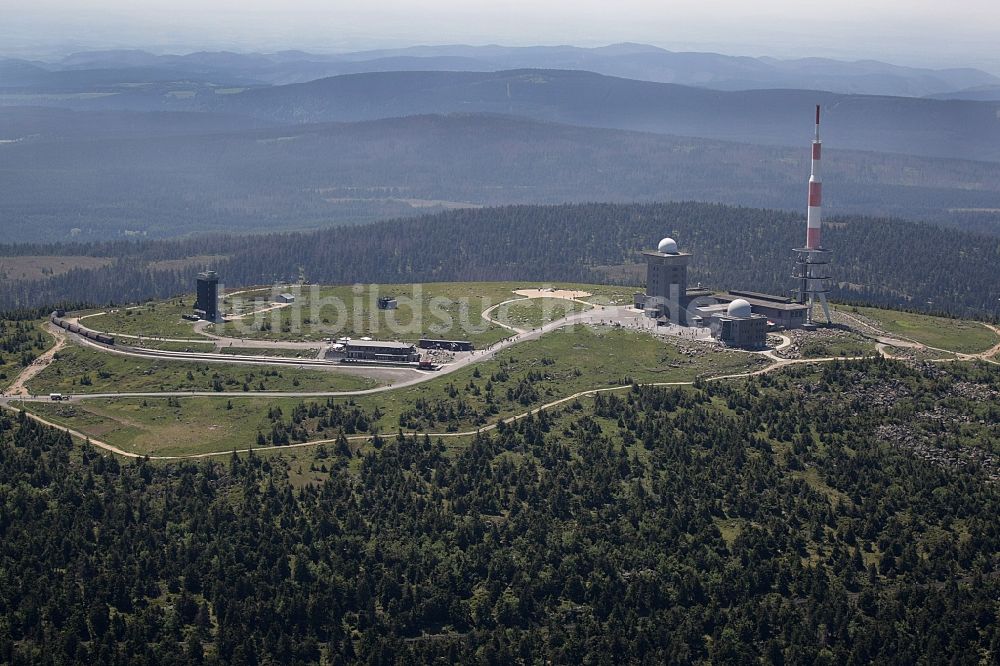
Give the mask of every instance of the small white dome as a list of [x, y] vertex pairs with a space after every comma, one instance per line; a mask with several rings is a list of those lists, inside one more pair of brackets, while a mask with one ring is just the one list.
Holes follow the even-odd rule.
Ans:
[[735, 318], [750, 318], [752, 311], [751, 304], [747, 301], [743, 299], [735, 299], [728, 305], [727, 312], [727, 316]]
[[661, 240], [658, 245], [658, 250], [660, 253], [671, 254], [678, 254], [678, 247], [676, 241], [673, 239], [668, 237]]

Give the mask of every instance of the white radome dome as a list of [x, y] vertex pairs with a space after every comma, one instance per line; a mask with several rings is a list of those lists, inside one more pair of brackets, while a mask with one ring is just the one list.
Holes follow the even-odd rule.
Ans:
[[735, 318], [750, 318], [752, 311], [751, 303], [743, 299], [735, 299], [728, 305], [727, 312], [727, 316]]
[[678, 247], [676, 242], [673, 238], [666, 237], [661, 240], [658, 245], [658, 252], [666, 254], [678, 254]]

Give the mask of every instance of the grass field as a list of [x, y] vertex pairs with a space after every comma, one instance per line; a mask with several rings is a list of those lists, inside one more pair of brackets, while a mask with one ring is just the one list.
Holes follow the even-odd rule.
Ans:
[[122, 356], [73, 345], [59, 352], [55, 361], [28, 384], [29, 391], [37, 395], [55, 392], [72, 394], [161, 391], [210, 391], [218, 389], [224, 392], [242, 392], [245, 384], [249, 390], [288, 391], [295, 390], [314, 391], [357, 390], [378, 386], [374, 380], [340, 372], [259, 366], [157, 360]]
[[112, 334], [121, 334], [177, 338], [187, 338], [196, 339], [200, 337], [193, 331], [193, 322], [182, 319], [180, 315], [192, 312], [194, 296], [186, 296], [166, 301], [153, 302], [140, 306], [126, 309], [122, 308], [82, 319], [81, 324], [91, 329]]
[[[414, 341], [422, 337], [471, 340], [479, 347], [490, 344], [510, 335], [507, 330], [482, 319], [481, 312], [492, 306], [517, 297], [513, 290], [543, 286], [587, 291], [593, 294], [588, 300], [605, 303], [631, 302], [631, 288], [567, 284], [549, 285], [506, 282], [502, 283], [429, 283], [414, 285], [374, 285], [319, 287], [305, 286], [297, 290], [295, 303], [289, 307], [270, 311], [225, 325], [221, 334], [245, 338], [285, 340], [314, 340], [345, 335], [353, 337], [370, 336], [375, 338]], [[378, 310], [377, 303], [378, 296], [395, 296], [398, 300], [398, 309], [389, 311]], [[245, 303], [238, 307], [237, 299], [232, 299], [227, 308], [249, 309]], [[524, 316], [531, 316], [529, 307]]]
[[[390, 435], [401, 428], [406, 431], [449, 432], [469, 430], [585, 390], [641, 382], [690, 381], [700, 376], [734, 373], [758, 367], [764, 362], [759, 357], [700, 346], [682, 348], [649, 336], [625, 331], [580, 326], [555, 332], [502, 353], [500, 357], [413, 387], [373, 395], [333, 401], [339, 405], [355, 404], [369, 416], [376, 431]], [[31, 409], [54, 417], [60, 423], [133, 452], [169, 454], [218, 451], [245, 444], [265, 424], [262, 419], [271, 407], [280, 407], [287, 415], [297, 403], [323, 402], [315, 399], [273, 398], [246, 398], [232, 401], [228, 410], [225, 393], [216, 398], [96, 399], [70, 405], [31, 405]], [[199, 382], [210, 382], [211, 370], [194, 374]], [[310, 433], [310, 438], [334, 437], [336, 432]]]
[[212, 352], [215, 347], [215, 342], [179, 342], [165, 341], [147, 338], [143, 338], [140, 340], [120, 338], [119, 343], [125, 345], [134, 346], [149, 349], [171, 351]]
[[82, 432], [127, 451], [142, 454], [183, 455], [205, 451], [246, 448], [255, 444], [257, 432], [269, 429], [268, 409], [280, 403], [287, 411], [298, 401], [249, 398], [231, 401], [186, 399], [172, 400], [162, 399], [112, 399], [76, 404], [38, 403], [29, 405], [31, 411], [53, 422]]
[[[412, 387], [349, 399], [334, 399], [333, 404], [364, 410], [374, 429], [389, 438], [398, 430], [437, 433], [467, 431], [583, 391], [629, 383], [686, 382], [698, 377], [734, 374], [763, 366], [761, 357], [689, 343], [668, 342], [627, 330], [578, 326], [551, 333], [503, 352], [496, 358]], [[29, 410], [129, 451], [161, 455], [185, 455], [258, 446], [258, 433], [268, 434], [273, 424], [267, 413], [277, 407], [287, 416], [299, 405], [326, 402], [311, 398], [232, 397], [223, 392], [214, 398], [92, 399], [77, 403], [28, 403]], [[31, 391], [74, 393], [118, 391], [209, 390], [219, 382], [225, 390], [240, 393], [244, 382], [255, 391], [263, 381], [266, 390], [345, 390], [371, 387], [375, 382], [327, 372], [160, 361], [121, 357], [71, 345], [54, 364], [30, 385]], [[980, 324], [862, 308], [861, 315], [882, 322], [881, 316], [896, 323], [895, 333], [937, 346], [979, 351], [993, 345], [992, 333]], [[313, 446], [262, 453], [286, 461], [298, 485], [322, 479], [322, 458]], [[871, 351], [871, 343], [847, 335], [813, 340], [815, 348], [801, 350], [805, 356], [854, 356]], [[546, 304], [538, 300], [513, 311], [522, 328], [540, 321]], [[315, 420], [305, 420], [307, 440], [334, 438], [338, 430], [318, 427]], [[513, 296], [503, 290], [526, 286], [505, 284], [475, 293], [480, 298]], [[468, 437], [443, 439], [450, 452], [463, 449]], [[614, 438], [612, 422], [604, 430]], [[84, 374], [92, 383], [80, 387]], [[576, 306], [565, 300], [552, 305]], [[371, 446], [352, 441], [352, 448]]]
[[39, 280], [63, 274], [76, 268], [85, 269], [98, 268], [112, 263], [113, 259], [105, 257], [76, 256], [25, 255], [27, 256], [6, 256], [0, 257], [0, 279], [19, 280]]
[[[481, 347], [493, 343], [509, 335], [506, 329], [481, 319], [482, 310], [517, 297], [513, 292], [518, 289], [547, 287], [584, 291], [593, 294], [583, 299], [596, 304], [626, 304], [631, 302], [634, 288], [563, 283], [547, 284], [512, 282], [434, 283], [389, 285], [294, 286], [255, 289], [222, 298], [221, 310], [227, 315], [240, 314], [245, 318], [207, 328], [209, 332], [239, 338], [291, 341], [305, 341], [344, 336], [415, 341], [422, 337], [470, 340]], [[192, 294], [180, 297], [88, 316], [81, 323], [94, 330], [115, 334], [197, 339], [192, 322], [181, 319], [181, 315], [191, 312], [195, 298]], [[527, 304], [501, 309], [500, 314], [510, 313], [512, 325], [529, 327], [578, 310], [585, 306], [559, 299], [533, 299], [546, 305]], [[296, 296], [296, 302], [285, 308], [270, 309], [277, 292], [292, 291]], [[399, 308], [391, 311], [378, 310], [377, 298], [384, 295], [398, 297]]]
[[547, 298], [535, 298], [516, 302], [497, 309], [494, 314], [494, 318], [516, 328], [529, 329], [536, 328], [548, 323], [591, 308], [580, 303], [563, 299]]
[[[963, 353], [977, 353], [985, 351], [1000, 342], [1000, 338], [993, 332], [978, 322], [945, 318], [897, 311], [862, 307], [857, 307], [856, 312], [874, 321], [888, 333], [908, 338], [931, 347]], [[856, 308], [842, 308], [846, 313], [851, 313]]]
[[[699, 377], [737, 373], [761, 367], [766, 363], [760, 357], [701, 345], [685, 347], [698, 351], [686, 353], [673, 343], [625, 330], [577, 326], [548, 333], [538, 340], [524, 343], [503, 352], [494, 360], [464, 369], [435, 381], [378, 395], [357, 398], [357, 404], [370, 410], [377, 407], [384, 415], [375, 423], [386, 432], [394, 432], [401, 426], [406, 430], [462, 430], [518, 413], [581, 391], [625, 384], [634, 381], [642, 383], [691, 381]], [[421, 410], [434, 418], [417, 415]], [[457, 416], [450, 418], [453, 409]]]

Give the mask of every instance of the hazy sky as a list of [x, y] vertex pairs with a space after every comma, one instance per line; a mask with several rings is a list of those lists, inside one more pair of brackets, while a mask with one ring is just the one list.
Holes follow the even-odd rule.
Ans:
[[600, 2], [593, 0], [422, 0], [355, 0], [85, 0], [0, 0], [0, 51], [10, 55], [44, 55], [88, 48], [133, 47], [172, 52], [201, 49], [268, 50], [295, 48], [327, 52], [419, 44], [470, 43], [597, 45], [625, 41], [642, 42], [677, 50], [715, 50], [731, 54], [882, 59], [903, 64], [935, 66], [974, 66], [1000, 73], [1000, 0], [830, 0], [826, 2], [781, 0], [631, 0]]

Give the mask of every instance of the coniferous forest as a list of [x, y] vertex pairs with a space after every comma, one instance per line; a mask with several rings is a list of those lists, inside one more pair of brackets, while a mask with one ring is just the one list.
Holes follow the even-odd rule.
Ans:
[[800, 3], [568, 3], [382, 2], [112, 0], [1, 3], [0, 58], [0, 666], [725, 666], [1000, 666], [1000, 53], [995, 46], [1000, 3], [978, 0], [974, 13], [943, 3], [835, 3], [820, 10]]
[[995, 407], [1000, 375], [992, 366], [912, 367], [883, 359], [785, 371], [746, 382], [700, 384], [692, 388], [635, 387], [534, 415], [454, 449], [425, 436], [405, 436], [318, 448], [312, 463], [325, 480], [293, 487], [287, 459], [260, 454], [170, 465], [115, 459], [15, 413], [0, 414], [0, 658], [3, 663], [159, 664], [182, 663], [573, 663], [982, 664], [1000, 658], [998, 486], [995, 462], [1000, 446]]
[[[791, 276], [795, 248], [804, 244], [804, 222], [801, 215], [777, 211], [688, 202], [659, 204], [590, 204], [547, 206], [517, 206], [455, 211], [422, 217], [312, 232], [255, 236], [208, 236], [169, 241], [0, 246], [0, 256], [79, 255], [111, 258], [108, 266], [79, 268], [41, 279], [25, 280], [9, 274], [0, 297], [0, 308], [33, 307], [63, 303], [119, 304], [192, 292], [195, 273], [207, 264], [217, 269], [225, 286], [233, 287], [299, 280], [327, 284], [507, 280], [641, 283], [644, 272], [632, 270], [642, 264], [641, 250], [653, 247], [665, 235], [675, 236], [682, 250], [693, 253], [688, 282], [719, 289], [747, 289], [786, 295], [794, 286]], [[845, 217], [828, 221], [823, 243], [832, 250], [835, 300], [985, 318], [1000, 316], [1000, 300], [995, 273], [1000, 257], [1000, 241], [996, 237], [892, 219]]]

